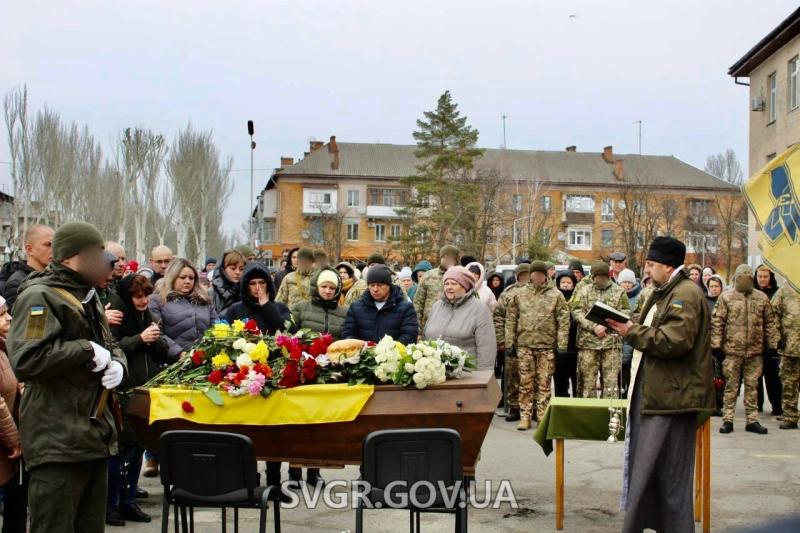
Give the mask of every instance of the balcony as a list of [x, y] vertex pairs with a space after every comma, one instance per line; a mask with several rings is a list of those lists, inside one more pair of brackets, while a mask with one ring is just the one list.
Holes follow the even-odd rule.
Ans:
[[366, 207], [366, 216], [369, 218], [384, 219], [399, 218], [399, 216], [395, 210], [402, 208], [399, 206], [389, 206], [375, 205], [371, 205]]

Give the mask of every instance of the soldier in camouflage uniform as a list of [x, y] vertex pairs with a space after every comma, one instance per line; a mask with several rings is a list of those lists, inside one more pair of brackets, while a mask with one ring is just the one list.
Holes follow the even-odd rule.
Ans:
[[[531, 278], [529, 283], [521, 289], [514, 292], [507, 309], [505, 325], [505, 346], [516, 348], [519, 377], [519, 398], [520, 420], [517, 430], [526, 430], [530, 428], [532, 411], [535, 402], [537, 420], [542, 420], [551, 396], [551, 383], [554, 371], [555, 360], [555, 349], [566, 351], [568, 343], [570, 320], [569, 307], [560, 291], [547, 285], [547, 267], [543, 261], [534, 261], [531, 265]], [[536, 393], [534, 398], [534, 382], [536, 386]]]
[[[347, 292], [343, 305], [347, 307], [351, 306], [353, 302], [359, 300], [368, 289], [366, 275], [362, 275], [361, 279], [354, 283], [350, 290]], [[385, 265], [386, 261], [384, 255], [378, 252], [373, 252], [367, 259], [367, 267], [368, 269], [376, 265]], [[396, 276], [392, 273], [392, 283], [402, 289], [405, 295], [405, 289], [401, 286], [399, 281]]]
[[782, 397], [783, 419], [779, 429], [798, 429], [798, 392], [800, 388], [800, 294], [787, 283], [777, 291], [772, 300], [772, 308], [777, 320], [781, 338], [778, 344], [778, 351], [781, 358], [780, 377], [782, 385]]
[[719, 433], [729, 433], [733, 431], [734, 410], [739, 389], [739, 376], [743, 375], [744, 387], [744, 404], [746, 412], [746, 431], [765, 435], [768, 430], [758, 423], [757, 400], [757, 388], [762, 369], [764, 350], [776, 350], [780, 335], [777, 322], [768, 298], [763, 292], [754, 290], [753, 285], [753, 269], [744, 264], [736, 268], [733, 279], [734, 287], [724, 292], [719, 296], [713, 313], [711, 325], [711, 348], [716, 358], [723, 359], [723, 371], [726, 381], [723, 410], [723, 423]]
[[618, 379], [621, 368], [622, 341], [619, 336], [610, 334], [607, 327], [588, 320], [586, 316], [595, 302], [600, 301], [619, 311], [628, 314], [630, 310], [627, 294], [621, 287], [611, 281], [609, 275], [609, 268], [606, 263], [600, 262], [592, 266], [591, 283], [579, 283], [570, 303], [572, 314], [578, 325], [577, 347], [578, 351], [578, 378], [581, 383], [581, 390], [584, 398], [594, 397], [598, 371], [601, 371], [602, 398], [619, 398]]
[[308, 248], [302, 248], [298, 251], [297, 258], [297, 269], [284, 277], [277, 294], [275, 300], [291, 308], [300, 303], [311, 300], [311, 281], [313, 270], [313, 264], [314, 258], [312, 250]]
[[439, 268], [428, 271], [425, 275], [422, 282], [418, 287], [413, 302], [419, 321], [420, 331], [423, 331], [425, 323], [430, 314], [431, 309], [434, 303], [440, 299], [443, 291], [443, 276], [447, 269], [460, 263], [459, 262], [460, 252], [458, 248], [452, 245], [444, 245], [440, 251], [440, 263]]
[[506, 397], [510, 411], [506, 419], [509, 423], [520, 419], [518, 396], [519, 380], [517, 361], [517, 355], [511, 347], [507, 349], [505, 345], [505, 328], [507, 308], [515, 293], [525, 287], [530, 277], [530, 264], [524, 263], [517, 266], [515, 270], [516, 283], [506, 288], [499, 298], [493, 314], [496, 338], [499, 353], [504, 353], [504, 374]]

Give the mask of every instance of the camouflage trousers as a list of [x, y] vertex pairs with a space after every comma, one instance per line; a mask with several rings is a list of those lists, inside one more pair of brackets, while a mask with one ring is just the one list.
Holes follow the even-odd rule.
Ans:
[[532, 419], [532, 413], [535, 401], [537, 420], [542, 420], [551, 397], [551, 383], [555, 367], [555, 355], [553, 349], [536, 349], [520, 347], [517, 350], [517, 358], [519, 381], [519, 399], [520, 417]]
[[782, 385], [782, 405], [784, 421], [797, 423], [800, 416], [798, 412], [798, 398], [800, 390], [800, 357], [784, 357], [781, 358], [780, 374], [779, 372]]
[[581, 394], [583, 398], [595, 398], [598, 372], [601, 372], [602, 398], [619, 398], [619, 386], [618, 381], [621, 368], [621, 348], [600, 349], [602, 350], [586, 349], [578, 349], [578, 371]]
[[519, 378], [517, 357], [513, 357], [506, 355], [504, 362], [505, 381], [506, 391], [506, 398], [509, 409], [519, 409]]
[[746, 413], [746, 423], [752, 423], [758, 421], [757, 400], [757, 390], [762, 371], [763, 361], [762, 357], [747, 357], [726, 355], [723, 361], [723, 373], [726, 381], [723, 404], [723, 421], [733, 423], [735, 407], [739, 390], [740, 375], [744, 384], [744, 390], [743, 401]]

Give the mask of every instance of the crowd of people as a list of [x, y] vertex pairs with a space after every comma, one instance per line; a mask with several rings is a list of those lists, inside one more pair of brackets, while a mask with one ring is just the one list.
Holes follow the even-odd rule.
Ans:
[[[503, 383], [507, 420], [525, 431], [542, 418], [552, 395], [615, 398], [628, 396], [635, 368], [637, 340], [586, 318], [595, 302], [601, 302], [644, 324], [656, 320], [647, 301], [665, 284], [646, 273], [640, 281], [628, 266], [626, 255], [618, 252], [585, 268], [577, 259], [562, 269], [544, 261], [522, 261], [511, 274], [486, 270], [483, 264], [451, 244], [441, 247], [435, 265], [427, 260], [393, 269], [381, 253], [373, 253], [362, 263], [332, 261], [323, 250], [306, 248], [286, 249], [278, 271], [265, 265], [248, 246], [237, 247], [196, 265], [162, 245], [153, 248], [146, 266], [128, 259], [121, 244], [105, 240], [92, 225], [68, 222], [56, 230], [40, 225], [31, 227], [24, 237], [25, 261], [13, 261], [0, 268], [0, 438], [7, 452], [0, 462], [0, 479], [5, 505], [3, 531], [24, 531], [29, 510], [34, 531], [102, 531], [102, 526], [151, 521], [136, 502], [148, 494], [139, 488], [139, 475], [157, 477], [160, 461], [156, 452], [144, 449], [126, 425], [124, 415], [129, 392], [181, 358], [217, 320], [254, 319], [264, 334], [307, 328], [340, 339], [354, 338], [378, 343], [386, 334], [403, 343], [440, 338], [475, 355], [478, 369], [493, 370]], [[773, 416], [782, 416], [781, 429], [797, 428], [798, 378], [800, 374], [800, 296], [788, 283], [780, 287], [767, 267], [738, 266], [729, 289], [711, 267], [679, 265], [707, 306], [709, 344], [714, 356], [718, 414], [723, 416], [722, 433], [733, 431], [734, 407], [743, 381], [747, 431], [762, 434], [768, 432], [758, 421], [762, 375]], [[109, 409], [93, 418], [99, 389], [115, 389]], [[267, 463], [267, 484], [280, 485], [281, 463]], [[305, 484], [325, 484], [318, 469], [307, 470]], [[290, 468], [289, 480], [303, 483], [301, 469]]]

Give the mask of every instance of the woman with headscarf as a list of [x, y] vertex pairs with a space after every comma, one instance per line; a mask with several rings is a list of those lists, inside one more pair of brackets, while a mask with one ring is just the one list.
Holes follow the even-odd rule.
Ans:
[[[722, 368], [722, 360], [716, 357], [713, 358], [715, 376], [714, 380], [716, 399], [716, 409], [713, 416], [722, 417], [722, 409], [724, 401], [725, 380]], [[712, 274], [706, 281], [706, 286], [708, 291], [706, 295], [706, 302], [708, 306], [710, 315], [713, 315], [714, 308], [719, 297], [725, 287], [723, 279], [718, 274]]]
[[495, 300], [498, 301], [505, 288], [504, 283], [504, 278], [503, 274], [499, 272], [493, 271], [487, 276], [486, 283], [487, 287], [491, 290], [495, 297]]
[[[758, 393], [758, 411], [762, 413], [764, 402], [764, 390], [766, 386], [767, 396], [772, 407], [771, 416], [782, 416], [783, 412], [781, 399], [782, 395], [782, 384], [779, 376], [780, 358], [775, 350], [764, 354], [762, 375], [759, 380]], [[761, 264], [756, 269], [753, 278], [753, 284], [754, 288], [766, 294], [770, 301], [779, 288], [775, 275], [767, 265]]]
[[240, 297], [240, 281], [245, 267], [247, 263], [247, 258], [240, 252], [236, 250], [228, 250], [223, 254], [222, 263], [222, 268], [217, 269], [217, 274], [212, 278], [210, 293], [212, 299], [217, 313], [221, 315], [232, 305], [239, 301]]
[[706, 289], [702, 281], [703, 267], [698, 264], [691, 264], [686, 267], [690, 279], [705, 293]]
[[[579, 397], [577, 373], [577, 351], [576, 342], [578, 325], [570, 313], [570, 325], [567, 352], [557, 351], [555, 360], [554, 383], [554, 396], [570, 397], [570, 385], [573, 397]], [[555, 286], [562, 294], [567, 302], [571, 300], [578, 282], [577, 278], [570, 269], [557, 272], [555, 279]]]
[[497, 351], [492, 313], [488, 306], [475, 297], [476, 292], [475, 277], [467, 268], [456, 266], [448, 269], [443, 276], [443, 292], [439, 300], [434, 303], [423, 331], [423, 338], [427, 340], [440, 339], [456, 346], [476, 357], [479, 371], [493, 369]]
[[286, 266], [275, 276], [275, 287], [276, 293], [280, 287], [284, 278], [290, 273], [295, 271], [297, 269], [298, 253], [301, 247], [297, 247], [290, 249], [287, 255]]
[[485, 270], [482, 264], [476, 261], [474, 261], [467, 264], [466, 267], [472, 274], [475, 279], [475, 291], [481, 301], [489, 307], [490, 311], [493, 311], [497, 304], [495, 296], [492, 290], [487, 287], [484, 280], [485, 274]]
[[341, 291], [339, 303], [344, 304], [346, 296], [349, 291], [358, 279], [360, 274], [353, 264], [345, 261], [342, 261], [335, 266], [341, 280]]
[[707, 283], [710, 278], [714, 275], [716, 274], [716, 272], [714, 268], [709, 266], [703, 269], [702, 274], [702, 282], [703, 286], [707, 288]]

